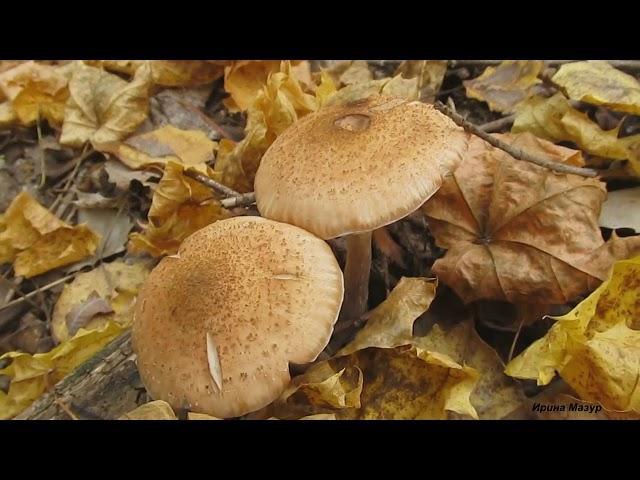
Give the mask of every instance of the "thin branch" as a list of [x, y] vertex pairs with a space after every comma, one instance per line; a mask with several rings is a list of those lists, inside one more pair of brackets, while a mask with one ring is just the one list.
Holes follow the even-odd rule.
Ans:
[[578, 167], [552, 161], [545, 157], [533, 154], [518, 147], [515, 147], [482, 130], [477, 126], [469, 122], [461, 116], [440, 102], [435, 102], [434, 107], [439, 111], [451, 118], [455, 123], [463, 128], [467, 131], [481, 138], [496, 148], [504, 151], [516, 159], [526, 161], [551, 170], [561, 173], [579, 175], [585, 177], [593, 177], [597, 176], [597, 172], [592, 169]]
[[220, 201], [221, 205], [225, 208], [245, 207], [254, 204], [256, 200], [254, 192], [249, 192], [244, 194], [240, 194], [234, 197], [226, 198]]
[[183, 174], [211, 188], [218, 193], [226, 197], [232, 197], [239, 196], [240, 193], [226, 186], [195, 170], [191, 169], [186, 169]]
[[68, 275], [48, 284], [41, 287], [1, 306], [0, 307], [0, 311], [4, 310], [10, 307], [21, 303], [27, 300], [41, 292], [43, 292], [70, 279], [74, 278], [79, 272], [75, 272], [72, 274]]
[[255, 192], [250, 192], [242, 194], [220, 183], [201, 173], [191, 169], [184, 170], [185, 175], [211, 188], [216, 192], [226, 197], [220, 201], [221, 205], [225, 208], [245, 207], [255, 203]]
[[481, 125], [478, 128], [485, 132], [489, 133], [499, 131], [506, 127], [511, 126], [515, 120], [516, 116], [517, 115], [513, 114]]

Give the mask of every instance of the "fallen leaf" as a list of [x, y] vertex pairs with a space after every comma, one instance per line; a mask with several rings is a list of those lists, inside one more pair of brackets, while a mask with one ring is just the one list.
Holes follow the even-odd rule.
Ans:
[[199, 60], [154, 60], [150, 61], [130, 60], [95, 60], [93, 61], [84, 61], [85, 64], [95, 67], [101, 67], [116, 72], [134, 75], [142, 65], [147, 65], [150, 70], [152, 82], [157, 85], [172, 87], [182, 87], [195, 86], [209, 83], [223, 75], [224, 64], [217, 64]]
[[11, 101], [11, 107], [17, 118], [23, 125], [30, 125], [39, 118], [46, 119], [52, 126], [60, 126], [64, 118], [65, 105], [69, 94], [67, 86], [68, 80], [56, 67], [38, 64], [34, 62], [26, 62], [0, 74], [0, 87], [5, 97]]
[[338, 77], [339, 84], [346, 86], [359, 83], [364, 83], [373, 80], [373, 75], [368, 66], [368, 62], [364, 60], [353, 60], [347, 67]]
[[[165, 168], [164, 174], [154, 193], [151, 207], [148, 216], [149, 222], [145, 227], [142, 233], [134, 233], [130, 235], [129, 252], [147, 252], [156, 257], [176, 253], [183, 240], [197, 230], [217, 220], [228, 218], [229, 214], [220, 204], [211, 189], [197, 181], [183, 175], [184, 167], [177, 163], [169, 161]], [[210, 175], [215, 176], [211, 171]]]
[[571, 99], [604, 106], [613, 110], [640, 115], [640, 83], [636, 78], [613, 67], [607, 61], [593, 61], [573, 62], [562, 65], [552, 79], [554, 83], [563, 87]]
[[519, 104], [536, 93], [536, 86], [542, 82], [537, 78], [544, 66], [542, 61], [519, 60], [515, 61], [506, 60], [496, 67], [487, 67], [483, 74], [474, 79], [463, 82], [468, 97], [486, 102], [491, 110], [504, 113], [512, 113]]
[[193, 412], [188, 412], [187, 415], [187, 419], [190, 420], [204, 420], [208, 421], [215, 420], [223, 420], [220, 418], [216, 417], [205, 414]]
[[246, 110], [252, 105], [256, 97], [266, 83], [268, 76], [280, 70], [280, 61], [274, 60], [256, 61], [245, 60], [235, 62], [231, 65], [225, 68], [225, 72], [224, 89], [231, 97], [225, 101], [225, 106], [231, 111]]
[[93, 291], [85, 301], [73, 307], [65, 317], [65, 323], [68, 332], [68, 336], [74, 336], [80, 328], [85, 328], [88, 323], [97, 315], [102, 314], [112, 313], [113, 310], [105, 299], [101, 298], [97, 292]]
[[4, 128], [5, 127], [13, 125], [17, 121], [17, 117], [15, 112], [12, 107], [10, 101], [5, 102], [0, 104], [0, 127]]
[[316, 98], [318, 102], [319, 107], [324, 105], [329, 98], [338, 90], [335, 83], [331, 77], [325, 70], [320, 73], [320, 83], [316, 90]]
[[116, 156], [128, 167], [132, 169], [141, 169], [152, 165], [161, 166], [170, 161], [184, 164], [206, 174], [206, 163], [213, 160], [217, 144], [209, 139], [204, 132], [196, 130], [186, 131], [167, 125], [151, 132], [131, 137], [121, 143], [113, 143], [95, 146], [101, 151], [110, 153]]
[[437, 323], [425, 337], [413, 336], [413, 322], [428, 309], [435, 293], [435, 282], [420, 278], [403, 278], [386, 300], [368, 315], [367, 323], [352, 342], [344, 348], [332, 359], [315, 364], [303, 375], [295, 378], [279, 400], [272, 406], [275, 417], [292, 418], [320, 413], [333, 414], [339, 419], [446, 419], [454, 412], [468, 418], [501, 418], [515, 409], [521, 402], [519, 392], [510, 380], [502, 374], [503, 366], [498, 357], [476, 334], [471, 320], [445, 330]]
[[87, 224], [90, 229], [100, 235], [100, 242], [97, 248], [94, 258], [75, 264], [73, 269], [68, 270], [74, 271], [95, 262], [96, 257], [108, 257], [125, 250], [129, 234], [134, 225], [130, 218], [126, 213], [115, 208], [78, 208], [78, 220], [80, 223]]
[[121, 416], [118, 420], [177, 420], [177, 418], [171, 407], [168, 403], [161, 400], [156, 400], [144, 404]]
[[405, 79], [400, 74], [394, 77], [368, 81], [368, 82], [352, 84], [339, 90], [325, 101], [323, 105], [331, 105], [339, 103], [346, 103], [355, 102], [378, 94], [401, 97], [410, 100], [417, 100], [419, 95], [418, 86], [418, 78]]
[[156, 127], [171, 125], [182, 130], [199, 130], [204, 132], [210, 140], [217, 140], [226, 135], [223, 129], [218, 125], [202, 111], [211, 92], [211, 86], [186, 89], [167, 89], [153, 96], [150, 102], [150, 119]]
[[552, 317], [557, 321], [545, 336], [535, 342], [520, 355], [511, 361], [504, 372], [516, 378], [535, 379], [539, 385], [546, 385], [552, 380], [557, 372], [568, 385], [585, 401], [598, 403], [609, 410], [640, 413], [640, 387], [638, 383], [640, 372], [640, 316], [637, 303], [640, 276], [640, 256], [615, 263], [610, 278], [565, 316]]
[[560, 92], [551, 97], [545, 98], [536, 95], [519, 105], [512, 129], [512, 133], [530, 132], [537, 136], [554, 142], [567, 141], [573, 142], [588, 153], [609, 159], [628, 160], [636, 174], [640, 177], [640, 134], [619, 138], [619, 127], [606, 131], [601, 129], [596, 122], [591, 121], [587, 115], [572, 108], [569, 102]]
[[107, 182], [115, 185], [115, 188], [120, 191], [125, 192], [129, 191], [132, 181], [135, 180], [139, 182], [144, 186], [155, 186], [155, 183], [150, 182], [150, 177], [159, 177], [162, 175], [162, 171], [155, 172], [151, 170], [147, 171], [138, 171], [130, 169], [117, 160], [109, 159], [104, 163], [102, 167], [107, 176]]
[[52, 336], [59, 342], [65, 342], [71, 335], [69, 331], [67, 319], [73, 312], [77, 313], [80, 306], [86, 306], [92, 297], [102, 299], [106, 302], [113, 312], [104, 312], [98, 317], [89, 318], [82, 328], [94, 329], [101, 328], [108, 323], [114, 323], [124, 328], [130, 326], [133, 318], [133, 309], [138, 290], [146, 278], [149, 272], [148, 267], [141, 263], [127, 264], [120, 260], [109, 263], [105, 263], [91, 271], [78, 274], [73, 281], [65, 286], [54, 308], [51, 323]]
[[13, 201], [4, 215], [0, 216], [0, 263], [13, 262], [15, 274], [29, 278], [59, 267], [67, 265], [83, 259], [93, 254], [96, 250], [99, 240], [98, 236], [85, 225], [71, 226], [56, 217], [43, 207], [27, 192], [22, 192]]
[[602, 204], [602, 210], [599, 219], [599, 225], [603, 227], [614, 229], [623, 228], [631, 228], [640, 234], [640, 187], [626, 189], [608, 192], [606, 201]]
[[96, 330], [88, 330], [82, 329], [72, 338], [62, 343], [50, 351], [45, 353], [30, 354], [17, 352], [9, 352], [1, 356], [0, 360], [10, 359], [11, 363], [6, 367], [0, 370], [0, 374], [9, 377], [10, 383], [8, 394], [0, 389], [0, 419], [8, 419], [18, 414], [55, 384], [71, 372], [78, 366], [93, 356], [105, 346], [122, 333], [123, 327], [114, 322], [110, 322]]
[[[529, 303], [563, 304], [594, 288], [607, 278], [609, 268], [615, 260], [633, 255], [640, 250], [640, 237], [620, 238], [614, 236], [607, 244], [603, 241], [597, 220], [606, 192], [603, 182], [571, 175], [560, 175], [527, 162], [516, 160], [501, 150], [496, 149], [477, 137], [473, 137], [464, 161], [458, 169], [446, 179], [442, 187], [422, 208], [438, 245], [448, 250], [445, 256], [434, 263], [432, 271], [466, 302], [482, 299]], [[582, 164], [579, 152], [552, 144], [528, 134], [514, 135], [505, 134], [497, 137], [511, 144], [560, 162]]]
[[249, 107], [245, 138], [237, 144], [224, 138], [220, 143], [214, 170], [220, 174], [221, 182], [242, 193], [252, 191], [254, 178], [263, 154], [279, 134], [299, 118], [318, 109], [318, 102], [315, 97], [304, 92], [299, 81], [292, 75], [290, 62], [282, 62], [281, 70], [269, 76], [266, 84], [258, 93]]
[[448, 64], [447, 60], [405, 60], [399, 66], [395, 74], [407, 79], [417, 78], [417, 89], [419, 93], [419, 100], [431, 103], [433, 102], [442, 85]]
[[103, 70], [80, 63], [76, 67], [69, 83], [70, 95], [66, 107], [60, 143], [69, 146], [78, 148], [88, 141], [98, 145], [122, 140], [136, 129], [147, 117], [151, 79], [150, 67], [146, 64], [137, 69], [132, 81], [128, 82]]

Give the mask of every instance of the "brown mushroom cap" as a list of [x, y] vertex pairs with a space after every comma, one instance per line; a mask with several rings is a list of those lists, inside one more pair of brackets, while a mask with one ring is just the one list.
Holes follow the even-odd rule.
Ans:
[[[278, 397], [290, 381], [289, 362], [304, 363], [314, 361], [329, 341], [343, 298], [343, 281], [342, 274], [329, 246], [322, 240], [299, 228], [258, 217], [238, 217], [216, 222], [196, 232], [184, 241], [177, 255], [164, 258], [149, 276], [139, 295], [133, 329], [133, 341], [142, 380], [153, 398], [165, 400], [175, 408], [183, 408], [224, 418], [239, 416], [262, 408]], [[216, 356], [221, 370], [215, 370]]]
[[255, 188], [258, 210], [265, 217], [299, 226], [325, 239], [376, 229], [402, 218], [415, 210], [437, 191], [446, 175], [457, 165], [466, 149], [469, 135], [430, 105], [398, 98], [375, 96], [356, 103], [326, 107], [299, 120], [281, 134], [263, 156], [255, 180]]

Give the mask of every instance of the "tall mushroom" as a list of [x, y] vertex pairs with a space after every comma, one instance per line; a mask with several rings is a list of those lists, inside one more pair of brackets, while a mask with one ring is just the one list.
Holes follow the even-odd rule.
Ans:
[[457, 166], [468, 144], [468, 135], [431, 105], [394, 97], [374, 96], [351, 104], [329, 106], [299, 120], [280, 135], [263, 156], [254, 184], [258, 209], [264, 217], [299, 226], [324, 239], [347, 235], [347, 257], [345, 269], [345, 299], [341, 317], [348, 319], [357, 318], [367, 310], [369, 274], [371, 261], [371, 232], [404, 217], [417, 209], [438, 190], [443, 181], [443, 177]]
[[297, 227], [257, 217], [237, 217], [216, 222], [196, 232], [184, 241], [177, 255], [164, 258], [149, 276], [139, 295], [133, 327], [133, 341], [141, 377], [152, 398], [165, 400], [177, 409], [182, 408], [223, 418], [236, 417], [262, 408], [278, 397], [290, 381], [289, 362], [304, 363], [314, 361], [329, 341], [343, 298], [343, 276], [330, 248], [324, 241]]

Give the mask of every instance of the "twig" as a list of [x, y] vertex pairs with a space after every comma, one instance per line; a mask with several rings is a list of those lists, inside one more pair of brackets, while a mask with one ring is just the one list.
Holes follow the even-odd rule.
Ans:
[[219, 201], [224, 208], [231, 208], [248, 206], [255, 203], [255, 192], [250, 192], [242, 194], [216, 181], [201, 173], [191, 169], [184, 170], [185, 175], [211, 188], [216, 192], [226, 197], [228, 197]]
[[481, 125], [478, 128], [487, 133], [499, 131], [505, 127], [510, 126], [514, 121], [517, 115], [513, 114]]
[[218, 193], [226, 197], [232, 197], [239, 196], [240, 193], [226, 186], [195, 170], [191, 169], [186, 169], [183, 174], [211, 188]]
[[515, 349], [520, 335], [524, 324], [525, 316], [523, 315], [522, 314], [519, 324], [518, 328], [514, 336], [514, 337], [508, 356], [508, 363], [512, 360]]
[[53, 402], [57, 405], [73, 420], [78, 420], [78, 418], [64, 402], [60, 400], [57, 399]]
[[554, 162], [545, 157], [533, 154], [518, 147], [514, 147], [490, 134], [486, 133], [477, 126], [469, 122], [446, 106], [440, 102], [435, 102], [434, 107], [439, 111], [451, 118], [455, 123], [463, 128], [467, 131], [481, 138], [496, 148], [504, 151], [516, 159], [526, 161], [551, 170], [561, 173], [579, 175], [585, 177], [593, 177], [597, 176], [597, 172], [593, 169], [583, 168], [565, 164]]
[[255, 203], [255, 192], [249, 192], [244, 194], [240, 194], [234, 197], [226, 198], [220, 201], [221, 205], [225, 208], [245, 207], [251, 205]]
[[73, 278], [80, 272], [75, 272], [69, 275], [68, 275], [48, 284], [30, 292], [12, 301], [0, 306], [0, 311], [23, 302], [23, 301], [27, 300], [41, 292], [43, 292], [72, 278]]

